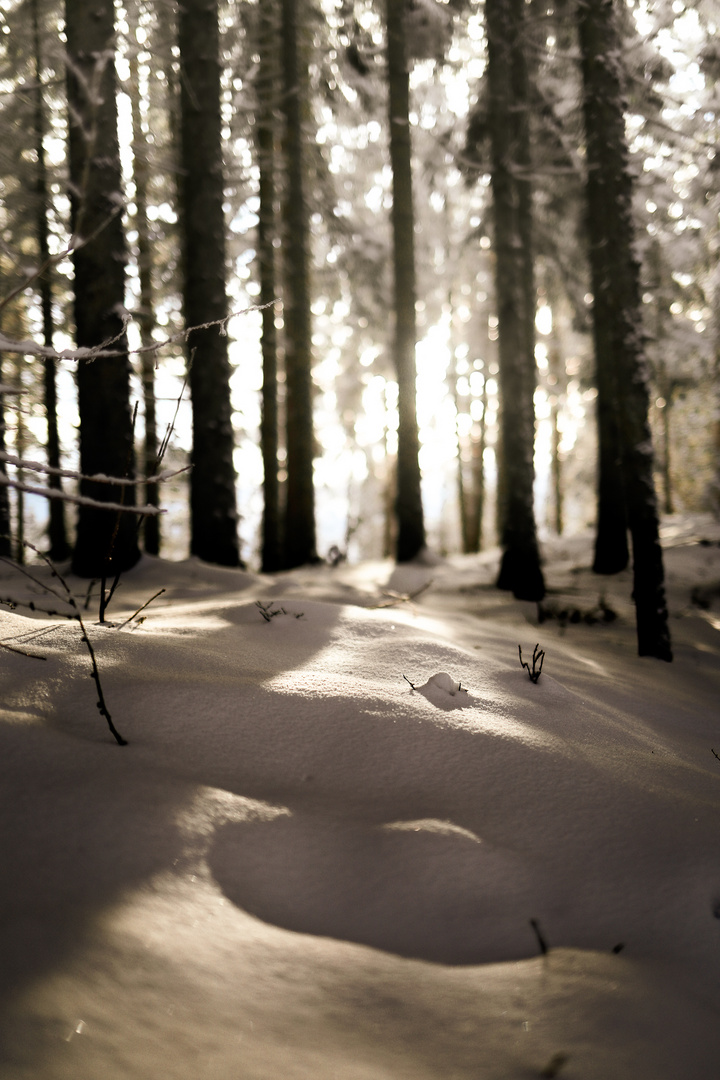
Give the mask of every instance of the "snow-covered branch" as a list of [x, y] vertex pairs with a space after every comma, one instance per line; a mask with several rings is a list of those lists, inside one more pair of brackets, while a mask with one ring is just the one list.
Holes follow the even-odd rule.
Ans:
[[190, 465], [174, 470], [167, 470], [149, 477], [142, 476], [134, 478], [118, 478], [100, 474], [87, 475], [76, 471], [52, 467], [44, 463], [36, 462], [20, 458], [4, 452], [0, 452], [0, 461], [22, 469], [58, 476], [78, 481], [87, 481], [95, 483], [102, 483], [120, 486], [139, 486], [152, 483], [161, 483], [189, 471]]
[[68, 360], [88, 363], [100, 358], [114, 357], [128, 354], [139, 355], [145, 353], [155, 353], [169, 346], [187, 342], [191, 333], [216, 326], [220, 326], [222, 334], [227, 334], [227, 325], [232, 318], [271, 307], [279, 301], [277, 299], [261, 305], [253, 305], [241, 310], [233, 312], [225, 318], [189, 327], [178, 333], [148, 345], [132, 348], [113, 349], [109, 347], [117, 341], [124, 331], [114, 338], [109, 339], [97, 346], [65, 349], [59, 351], [30, 340], [15, 341], [0, 332], [0, 352], [22, 355], [31, 355], [58, 360]]
[[140, 507], [113, 502], [106, 502], [83, 496], [70, 494], [58, 489], [29, 484], [12, 479], [0, 472], [0, 486], [10, 487], [27, 493], [39, 495], [46, 498], [57, 499], [78, 505], [92, 507], [97, 509], [136, 514], [140, 516], [155, 516], [167, 512], [163, 509], [147, 505]]

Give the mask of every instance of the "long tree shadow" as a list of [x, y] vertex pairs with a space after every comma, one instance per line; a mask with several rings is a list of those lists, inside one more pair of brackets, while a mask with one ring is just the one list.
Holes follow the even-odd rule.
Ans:
[[[70, 953], [78, 951], [95, 917], [120, 897], [181, 861], [188, 841], [180, 821], [202, 783], [234, 788], [233, 749], [255, 699], [261, 712], [272, 698], [263, 684], [280, 671], [304, 664], [330, 639], [340, 608], [325, 609], [323, 624], [304, 634], [290, 613], [266, 620], [246, 593], [257, 581], [241, 574], [218, 574], [218, 594], [208, 599], [194, 596], [191, 581], [186, 606], [180, 594], [172, 604], [158, 609], [158, 632], [148, 635], [97, 626], [87, 617], [109, 706], [129, 746], [117, 747], [94, 706], [96, 695], [88, 675], [89, 662], [75, 624], [55, 618], [4, 618], [3, 638], [42, 631], [33, 648], [47, 658], [42, 662], [5, 651], [0, 679], [0, 989], [0, 999], [14, 997], [35, 978], [61, 966]], [[144, 594], [151, 592], [152, 577], [140, 583]], [[240, 591], [227, 591], [234, 581]]]
[[532, 911], [532, 879], [518, 857], [489, 845], [465, 830], [432, 820], [393, 823], [383, 826], [303, 812], [266, 822], [227, 823], [216, 832], [209, 856], [210, 870], [228, 898], [245, 911], [284, 929], [356, 942], [404, 956], [446, 964], [473, 964], [531, 956], [537, 949], [527, 918], [528, 905]]

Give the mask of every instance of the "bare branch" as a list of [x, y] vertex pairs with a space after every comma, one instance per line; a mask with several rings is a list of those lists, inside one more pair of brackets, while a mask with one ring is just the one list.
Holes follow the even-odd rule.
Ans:
[[156, 599], [161, 595], [166, 592], [166, 588], [162, 588], [136, 610], [133, 614], [117, 627], [118, 630], [123, 628], [136, 618], [136, 617]]

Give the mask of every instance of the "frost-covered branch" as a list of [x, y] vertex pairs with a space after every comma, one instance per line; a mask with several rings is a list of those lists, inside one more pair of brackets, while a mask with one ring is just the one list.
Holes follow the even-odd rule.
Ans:
[[[253, 305], [230, 314], [224, 318], [188, 327], [176, 334], [150, 344], [133, 348], [114, 349], [110, 348], [124, 333], [125, 326], [120, 334], [96, 346], [57, 350], [30, 340], [16, 341], [0, 333], [0, 351], [8, 354], [29, 355], [58, 360], [67, 360], [88, 363], [101, 358], [122, 356], [127, 354], [138, 355], [145, 353], [155, 353], [167, 347], [186, 342], [192, 332], [218, 326], [223, 335], [227, 335], [227, 325], [232, 318], [271, 307], [279, 301], [275, 300], [261, 305]], [[1, 311], [4, 300], [0, 305]]]
[[145, 516], [154, 516], [166, 513], [164, 509], [146, 505], [141, 507], [125, 505], [121, 503], [102, 501], [83, 496], [70, 494], [58, 489], [29, 484], [9, 478], [0, 471], [0, 486], [10, 487], [16, 490], [38, 495], [47, 498], [58, 499], [78, 505], [91, 507], [97, 509], [129, 513]]
[[116, 486], [140, 486], [146, 484], [163, 482], [189, 471], [190, 465], [176, 470], [168, 470], [149, 477], [125, 478], [110, 477], [104, 474], [97, 474], [87, 475], [76, 471], [52, 467], [44, 463], [36, 462], [18, 458], [5, 452], [0, 452], [0, 462], [4, 462], [30, 471], [41, 472], [80, 481], [110, 484]]

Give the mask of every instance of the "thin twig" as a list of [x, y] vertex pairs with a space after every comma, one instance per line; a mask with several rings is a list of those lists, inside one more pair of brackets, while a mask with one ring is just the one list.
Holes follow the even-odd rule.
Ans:
[[548, 953], [549, 949], [548, 945], [540, 929], [539, 922], [533, 918], [529, 920], [529, 922], [536, 936], [542, 955], [546, 955]]
[[[541, 675], [545, 652], [539, 648], [537, 643], [533, 651], [532, 662], [532, 670], [529, 665], [523, 660], [521, 646], [518, 644], [519, 657], [521, 665], [528, 673], [529, 678], [533, 683], [537, 683]], [[539, 668], [537, 665], [539, 660]]]
[[134, 619], [157, 598], [161, 595], [166, 592], [166, 588], [162, 588], [142, 605], [133, 614], [117, 627], [118, 630], [123, 628]]
[[[56, 589], [40, 580], [30, 571], [20, 564], [15, 562], [4, 556], [0, 556], [0, 562], [4, 563], [23, 575], [40, 588], [46, 593], [49, 593], [65, 603], [65, 597]], [[38, 550], [25, 541], [25, 546], [29, 547], [34, 551]], [[32, 603], [24, 603], [24, 606], [33, 607]], [[53, 566], [54, 576], [58, 576], [56, 571]]]
[[[91, 676], [95, 683], [98, 696], [97, 709], [106, 720], [109, 729], [118, 744], [122, 746], [127, 745], [127, 741], [121, 736], [114, 725], [104, 697], [95, 652], [87, 632], [81, 613], [74, 596], [62, 574], [58, 571], [49, 557], [28, 541], [24, 541], [24, 546], [38, 555], [51, 571], [51, 575], [59, 581], [66, 595], [62, 597], [58, 592], [22, 567], [12, 564], [37, 585], [69, 604], [74, 612], [66, 617], [77, 620], [79, 626], [82, 639], [87, 648], [92, 664]], [[34, 606], [31, 602], [28, 606], [34, 610]]]
[[410, 603], [416, 599], [432, 585], [432, 580], [429, 580], [416, 590], [408, 593], [402, 593], [391, 590], [383, 590], [383, 596], [387, 597], [386, 601], [373, 605], [373, 610], [383, 609], [394, 606], [400, 603]]

